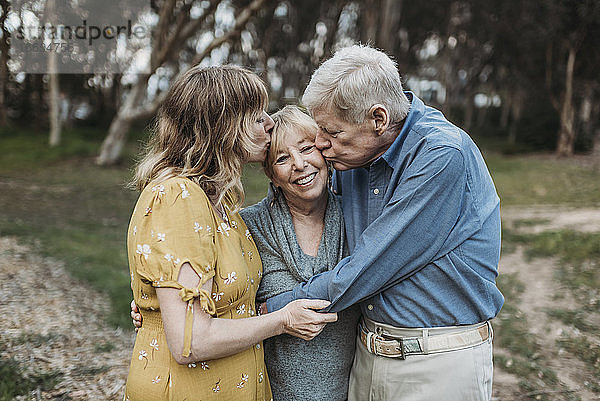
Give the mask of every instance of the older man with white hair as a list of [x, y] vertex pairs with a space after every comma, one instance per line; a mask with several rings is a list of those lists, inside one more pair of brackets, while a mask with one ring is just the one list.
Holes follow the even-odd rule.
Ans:
[[320, 127], [315, 144], [336, 170], [333, 179], [333, 190], [341, 199], [351, 254], [330, 271], [319, 274], [293, 290], [268, 299], [268, 311], [279, 309], [295, 298], [328, 298], [332, 303], [328, 310], [338, 311], [360, 302], [363, 316], [358, 332], [356, 354], [350, 378], [349, 400], [490, 400], [492, 391], [492, 333], [489, 320], [497, 315], [505, 300], [495, 284], [500, 253], [500, 227], [499, 198], [480, 151], [465, 132], [448, 121], [440, 111], [425, 105], [414, 93], [404, 92], [396, 64], [384, 53], [367, 46], [356, 45], [339, 50], [315, 71], [302, 100]]

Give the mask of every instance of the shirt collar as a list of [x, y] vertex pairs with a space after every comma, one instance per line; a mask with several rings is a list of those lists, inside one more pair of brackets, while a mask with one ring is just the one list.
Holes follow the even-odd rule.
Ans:
[[420, 118], [424, 113], [425, 106], [422, 100], [417, 97], [412, 91], [404, 91], [405, 94], [409, 100], [410, 104], [409, 112], [405, 119], [404, 119], [402, 128], [399, 134], [392, 144], [375, 162], [380, 159], [383, 159], [390, 167], [394, 168], [400, 160], [400, 149], [414, 122]]

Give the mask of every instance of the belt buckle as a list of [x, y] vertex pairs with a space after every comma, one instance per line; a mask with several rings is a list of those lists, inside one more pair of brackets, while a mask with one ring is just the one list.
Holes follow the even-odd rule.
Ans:
[[404, 360], [406, 359], [406, 355], [405, 354], [403, 340], [402, 338], [401, 338], [396, 339], [396, 340], [398, 344], [397, 348], [399, 348], [400, 354], [400, 356], [398, 356], [399, 359]]

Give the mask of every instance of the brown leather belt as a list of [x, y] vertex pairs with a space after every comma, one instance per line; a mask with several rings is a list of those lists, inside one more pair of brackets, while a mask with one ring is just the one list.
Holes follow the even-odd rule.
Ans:
[[429, 336], [409, 337], [394, 337], [382, 336], [374, 332], [369, 331], [362, 321], [359, 326], [360, 328], [360, 338], [362, 343], [370, 353], [381, 356], [396, 358], [405, 359], [407, 355], [422, 355], [462, 349], [478, 345], [488, 340], [491, 330], [488, 322], [482, 323], [481, 325], [461, 331]]

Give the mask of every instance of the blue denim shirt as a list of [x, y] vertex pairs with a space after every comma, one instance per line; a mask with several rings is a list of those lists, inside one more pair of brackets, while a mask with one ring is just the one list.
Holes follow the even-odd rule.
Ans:
[[472, 140], [464, 131], [447, 121], [441, 112], [426, 105], [411, 92], [405, 92], [411, 102], [411, 108], [399, 135], [387, 151], [367, 168], [361, 168], [335, 173], [333, 183], [334, 191], [341, 197], [350, 255], [339, 262], [334, 269], [314, 276], [309, 281], [266, 301], [269, 311], [280, 309], [293, 299], [308, 298], [328, 299], [333, 303], [327, 310], [338, 311], [360, 302], [363, 314], [372, 320], [400, 327], [433, 327], [479, 323], [495, 317], [505, 301], [495, 283], [498, 272], [501, 236], [499, 199], [482, 155]]

